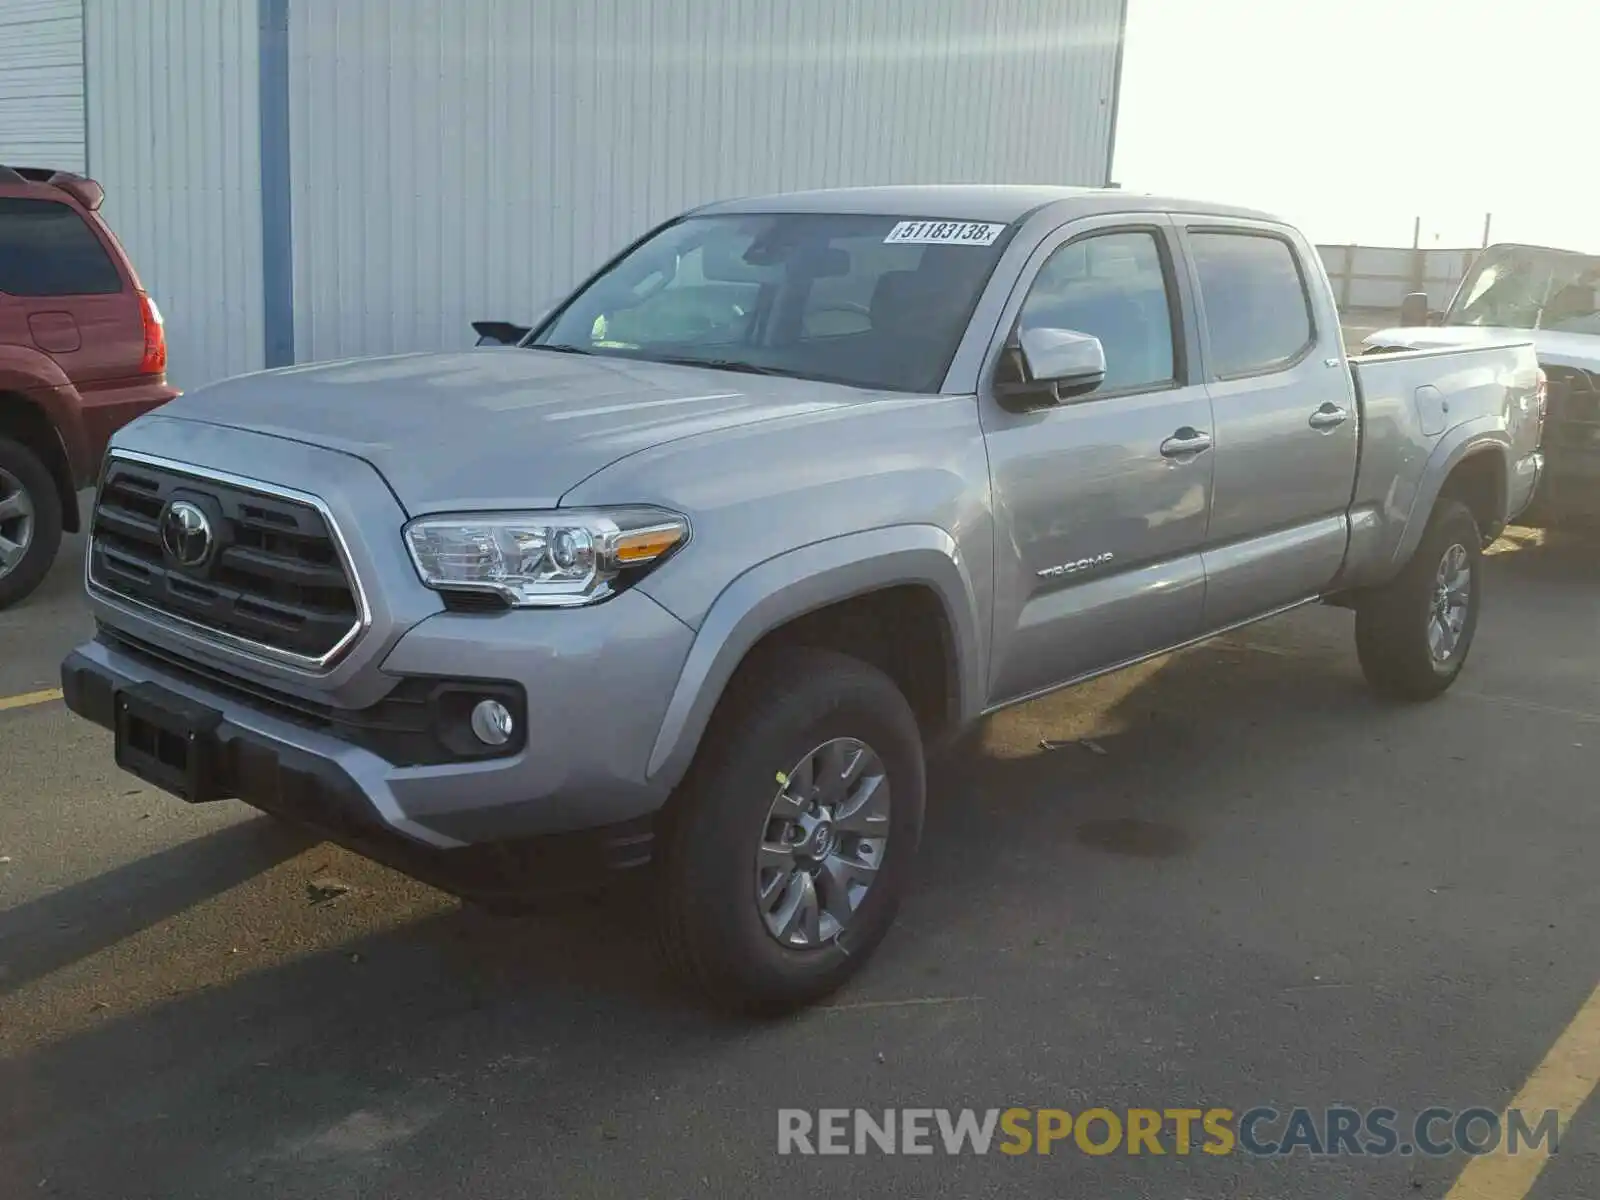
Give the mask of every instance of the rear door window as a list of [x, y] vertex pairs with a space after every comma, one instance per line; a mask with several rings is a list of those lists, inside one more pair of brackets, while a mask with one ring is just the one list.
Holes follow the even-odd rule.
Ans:
[[1192, 232], [1189, 237], [1208, 329], [1212, 373], [1223, 380], [1286, 369], [1302, 357], [1314, 340], [1314, 325], [1305, 283], [1294, 249], [1282, 237], [1243, 232]]
[[0, 292], [18, 296], [56, 296], [116, 294], [124, 290], [121, 275], [100, 240], [71, 206], [57, 201], [0, 197]]

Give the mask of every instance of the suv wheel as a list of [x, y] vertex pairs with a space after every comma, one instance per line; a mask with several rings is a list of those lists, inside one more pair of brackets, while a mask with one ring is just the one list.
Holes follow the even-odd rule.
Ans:
[[0, 437], [0, 610], [18, 602], [34, 591], [44, 579], [58, 551], [62, 532], [62, 513], [55, 483], [48, 470], [29, 447]]
[[849, 657], [825, 650], [795, 649], [774, 653], [734, 682], [705, 738], [700, 756], [667, 810], [662, 863], [661, 941], [670, 966], [719, 1008], [770, 1015], [800, 1007], [832, 993], [862, 966], [893, 923], [920, 839], [925, 791], [923, 748], [916, 719], [901, 692], [882, 671]]
[[1442, 694], [1460, 673], [1472, 645], [1480, 612], [1482, 540], [1476, 521], [1464, 503], [1448, 497], [1439, 501], [1412, 559], [1392, 582], [1367, 594], [1356, 607], [1356, 635], [1358, 654], [1367, 681], [1380, 693], [1403, 700], [1427, 700]]

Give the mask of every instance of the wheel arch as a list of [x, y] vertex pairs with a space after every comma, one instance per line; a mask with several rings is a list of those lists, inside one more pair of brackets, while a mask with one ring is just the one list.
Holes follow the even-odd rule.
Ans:
[[1421, 541], [1440, 498], [1449, 494], [1467, 504], [1486, 537], [1497, 536], [1506, 523], [1510, 472], [1509, 449], [1503, 430], [1496, 428], [1474, 430], [1470, 424], [1437, 445], [1422, 473], [1422, 483], [1392, 558], [1395, 568], [1409, 561]]
[[[927, 734], [938, 737], [963, 725], [981, 712], [984, 646], [973, 585], [950, 534], [936, 526], [893, 526], [824, 540], [769, 559], [739, 576], [717, 597], [700, 626], [669, 703], [649, 759], [647, 777], [675, 786], [687, 771], [708, 725], [735, 674], [766, 646], [804, 644], [840, 649], [881, 667], [905, 691]], [[936, 636], [937, 644], [922, 654], [927, 636]]]
[[1509, 466], [1505, 454], [1497, 451], [1497, 445], [1489, 445], [1469, 452], [1456, 463], [1442, 485], [1437, 500], [1449, 497], [1462, 501], [1472, 513], [1486, 541], [1498, 537], [1505, 527], [1509, 501]]

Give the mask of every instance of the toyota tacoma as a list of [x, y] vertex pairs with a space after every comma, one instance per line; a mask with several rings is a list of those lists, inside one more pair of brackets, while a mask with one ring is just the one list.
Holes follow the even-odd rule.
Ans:
[[713, 1003], [747, 1011], [783, 1011], [824, 997], [870, 957], [908, 890], [923, 820], [926, 754], [993, 711], [1310, 602], [1351, 608], [1360, 665], [1380, 693], [1421, 701], [1445, 691], [1466, 663], [1482, 605], [1481, 551], [1533, 492], [1544, 380], [1525, 340], [1346, 360], [1332, 294], [1313, 247], [1289, 224], [1252, 210], [1098, 190], [947, 186], [822, 191], [709, 204], [652, 228], [506, 346], [288, 367], [199, 388], [116, 435], [100, 477], [85, 574], [99, 630], [61, 668], [68, 705], [114, 732], [121, 767], [194, 803], [235, 796], [468, 898], [495, 905], [628, 874], [649, 879], [666, 957]]

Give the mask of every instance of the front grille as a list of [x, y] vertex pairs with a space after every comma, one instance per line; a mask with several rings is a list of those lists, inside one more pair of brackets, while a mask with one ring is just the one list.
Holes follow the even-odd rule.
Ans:
[[[349, 644], [361, 628], [361, 606], [328, 521], [315, 505], [251, 487], [129, 459], [112, 458], [106, 467], [92, 523], [88, 571], [91, 583], [106, 592], [190, 624], [243, 651], [307, 665], [325, 665]], [[203, 513], [210, 531], [209, 552], [198, 565], [182, 565], [163, 539], [163, 517], [178, 500]]]
[[1545, 367], [1548, 382], [1545, 445], [1550, 448], [1600, 449], [1600, 375], [1575, 368], [1551, 365]]

